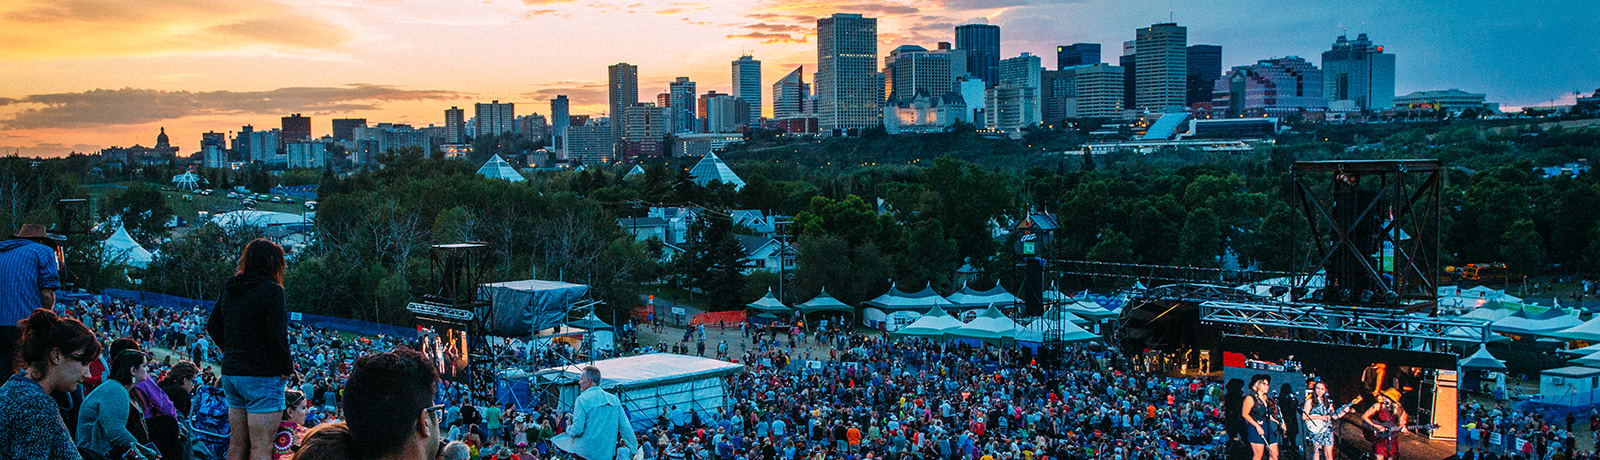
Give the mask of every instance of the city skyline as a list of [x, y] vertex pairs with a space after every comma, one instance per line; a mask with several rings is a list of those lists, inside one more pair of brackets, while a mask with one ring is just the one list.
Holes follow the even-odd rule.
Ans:
[[[87, 0], [53, 2], [14, 1], [0, 9], [0, 39], [13, 44], [0, 51], [0, 152], [52, 156], [113, 146], [150, 145], [162, 126], [184, 155], [200, 150], [201, 132], [235, 132], [243, 125], [268, 126], [296, 112], [312, 118], [312, 136], [327, 135], [333, 118], [444, 126], [444, 109], [495, 100], [527, 105], [530, 113], [548, 114], [549, 100], [566, 93], [574, 115], [606, 112], [606, 67], [624, 61], [638, 66], [640, 95], [660, 94], [677, 76], [687, 76], [705, 91], [732, 92], [727, 62], [749, 53], [772, 69], [760, 83], [762, 90], [795, 66], [816, 70], [816, 19], [836, 13], [856, 13], [879, 20], [877, 65], [895, 47], [953, 41], [957, 24], [986, 23], [1001, 26], [1001, 59], [1028, 53], [1045, 57], [1043, 66], [1054, 69], [1055, 46], [1096, 42], [1108, 51], [1133, 38], [1135, 29], [1171, 20], [1188, 29], [1188, 44], [1221, 44], [1223, 69], [1291, 55], [1315, 61], [1340, 33], [1366, 33], [1398, 56], [1395, 93], [1456, 88], [1482, 93], [1507, 108], [1572, 102], [1572, 91], [1590, 92], [1599, 85], [1591, 69], [1600, 68], [1600, 42], [1571, 31], [1600, 29], [1600, 7], [1577, 1], [1546, 2], [1536, 9], [1501, 4], [1409, 5], [1365, 1], [1293, 6], [1264, 2], [1160, 2], [953, 0], [930, 2], [694, 2], [618, 4], [570, 0], [491, 1], [472, 5], [415, 1], [149, 2], [127, 5]], [[1101, 60], [1115, 64], [1116, 53], [1107, 51]]]

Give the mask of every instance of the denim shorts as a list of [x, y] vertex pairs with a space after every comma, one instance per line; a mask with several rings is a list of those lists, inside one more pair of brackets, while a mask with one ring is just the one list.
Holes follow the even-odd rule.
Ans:
[[249, 413], [267, 413], [285, 410], [285, 380], [281, 377], [230, 376], [222, 375], [219, 384], [225, 395], [227, 406], [231, 409], [243, 409]]

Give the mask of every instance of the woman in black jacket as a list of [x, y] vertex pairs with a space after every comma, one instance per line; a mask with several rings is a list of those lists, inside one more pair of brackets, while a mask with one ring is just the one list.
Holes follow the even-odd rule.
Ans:
[[207, 331], [222, 351], [220, 386], [225, 394], [229, 411], [230, 442], [228, 460], [267, 460], [271, 458], [271, 439], [277, 428], [285, 405], [284, 397], [285, 381], [295, 372], [288, 341], [287, 318], [282, 282], [286, 265], [282, 248], [266, 239], [256, 239], [247, 244], [240, 258], [237, 273], [228, 282], [209, 319]]

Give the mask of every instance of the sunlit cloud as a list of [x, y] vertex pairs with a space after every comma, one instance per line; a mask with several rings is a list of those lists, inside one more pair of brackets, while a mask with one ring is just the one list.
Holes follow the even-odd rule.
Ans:
[[305, 112], [373, 110], [388, 102], [445, 99], [456, 96], [455, 92], [436, 90], [409, 90], [380, 85], [356, 84], [339, 87], [296, 87], [254, 92], [222, 91], [199, 92], [140, 89], [99, 89], [81, 92], [32, 95], [16, 99], [0, 98], [0, 107], [17, 106], [23, 108], [8, 119], [0, 120], [0, 127], [11, 129], [79, 128], [99, 126], [135, 124], [195, 116], [249, 114], [281, 114]]
[[349, 31], [333, 22], [285, 4], [270, 1], [244, 2], [229, 0], [147, 0], [135, 2], [112, 0], [23, 0], [6, 2], [0, 8], [0, 44], [0, 58], [40, 59], [45, 58], [142, 55], [223, 51], [260, 47], [291, 53], [338, 48], [353, 38]]

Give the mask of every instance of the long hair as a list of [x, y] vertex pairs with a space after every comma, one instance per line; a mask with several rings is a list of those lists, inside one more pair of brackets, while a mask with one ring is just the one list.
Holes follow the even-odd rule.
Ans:
[[239, 259], [237, 274], [253, 273], [273, 279], [278, 284], [282, 286], [286, 264], [283, 250], [280, 246], [266, 239], [258, 238], [247, 243]]

